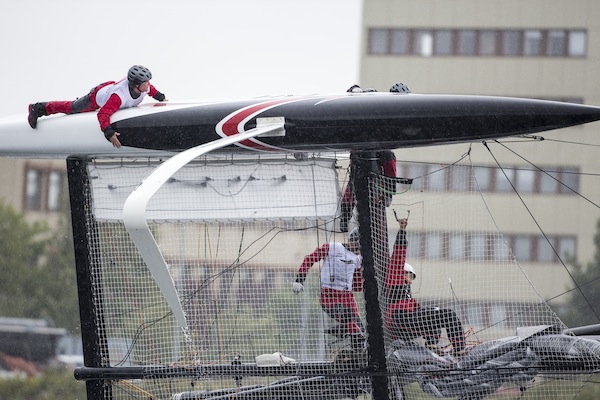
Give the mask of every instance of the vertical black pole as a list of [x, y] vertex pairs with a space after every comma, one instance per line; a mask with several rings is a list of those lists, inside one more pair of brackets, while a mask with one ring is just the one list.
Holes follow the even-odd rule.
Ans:
[[[106, 338], [100, 334], [103, 327], [102, 316], [98, 313], [93, 300], [95, 289], [93, 285], [91, 250], [91, 245], [89, 240], [88, 219], [91, 215], [89, 199], [89, 180], [86, 168], [86, 161], [78, 158], [67, 158], [67, 165], [70, 202], [78, 292], [79, 302], [84, 363], [88, 367], [104, 367], [102, 360], [102, 349], [107, 349]], [[90, 380], [86, 382], [87, 400], [104, 400], [112, 398], [110, 385], [105, 385], [104, 380]]]
[[[369, 191], [369, 178], [373, 172], [378, 172], [376, 152], [358, 152], [354, 161], [352, 177], [356, 199], [361, 249], [364, 283], [364, 292], [366, 311], [368, 351], [369, 366], [372, 373], [373, 400], [388, 400], [387, 369], [382, 318], [379, 303], [375, 264], [384, 258], [383, 253], [387, 254], [387, 242], [373, 249], [373, 222], [381, 223], [380, 214], [385, 210], [379, 210], [382, 206], [380, 202], [370, 200]], [[371, 219], [372, 211], [375, 216], [376, 222]], [[384, 225], [383, 230], [388, 229]]]

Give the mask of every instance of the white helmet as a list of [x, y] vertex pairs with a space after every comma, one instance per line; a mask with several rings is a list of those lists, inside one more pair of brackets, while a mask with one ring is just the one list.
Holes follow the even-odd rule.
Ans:
[[410, 264], [406, 263], [404, 265], [404, 271], [407, 272], [411, 272], [413, 275], [415, 279], [417, 276], [414, 269]]

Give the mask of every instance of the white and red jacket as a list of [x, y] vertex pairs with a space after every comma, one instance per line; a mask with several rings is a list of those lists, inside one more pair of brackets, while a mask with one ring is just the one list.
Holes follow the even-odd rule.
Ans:
[[321, 287], [331, 289], [345, 291], [362, 291], [362, 277], [361, 264], [362, 260], [361, 256], [349, 251], [342, 243], [332, 242], [324, 244], [305, 257], [298, 271], [297, 282], [303, 283], [312, 265], [320, 260], [324, 260], [321, 271]]
[[406, 280], [404, 274], [404, 267], [406, 260], [407, 243], [405, 231], [401, 230], [397, 234], [391, 259], [386, 269], [384, 279], [384, 292], [387, 302], [385, 316], [385, 322], [388, 328], [392, 329], [396, 327], [396, 323], [392, 315], [397, 311], [408, 312], [413, 312], [420, 308], [419, 303], [412, 297], [411, 286]]
[[102, 86], [95, 94], [95, 101], [100, 108], [98, 112], [98, 119], [103, 133], [110, 124], [110, 116], [122, 108], [130, 108], [139, 105], [147, 95], [154, 97], [158, 92], [156, 88], [150, 84], [147, 92], [141, 92], [137, 98], [132, 98], [129, 88], [129, 83], [127, 79], [123, 79], [119, 81]]

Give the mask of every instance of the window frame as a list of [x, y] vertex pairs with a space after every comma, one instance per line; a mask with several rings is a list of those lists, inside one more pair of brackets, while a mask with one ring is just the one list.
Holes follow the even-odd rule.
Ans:
[[[579, 28], [568, 29], [564, 28], [543, 28], [502, 29], [486, 28], [482, 29], [470, 28], [390, 28], [374, 27], [368, 29], [367, 54], [375, 56], [388, 55], [429, 57], [433, 56], [450, 57], [526, 57], [585, 58], [588, 54], [588, 34], [587, 29]], [[469, 41], [469, 49], [465, 49], [463, 45], [463, 36], [473, 34]], [[396, 34], [406, 37], [402, 41], [405, 45], [397, 46]], [[437, 45], [438, 40], [445, 40], [444, 46]], [[563, 37], [553, 40], [553, 36], [558, 35]], [[557, 49], [553, 50], [556, 43], [561, 43]], [[492, 43], [492, 51], [487, 50]]]

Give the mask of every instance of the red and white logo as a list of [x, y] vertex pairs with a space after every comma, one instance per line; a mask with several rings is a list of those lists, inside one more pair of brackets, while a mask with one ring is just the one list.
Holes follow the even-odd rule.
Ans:
[[[245, 132], [244, 127], [247, 122], [253, 118], [266, 111], [279, 106], [309, 99], [306, 97], [291, 97], [289, 98], [281, 98], [262, 102], [242, 108], [231, 113], [224, 118], [216, 125], [215, 129], [217, 134], [222, 137], [227, 137]], [[292, 150], [282, 148], [264, 143], [257, 138], [253, 138], [236, 143], [236, 145], [250, 150], [259, 151], [290, 151]]]

